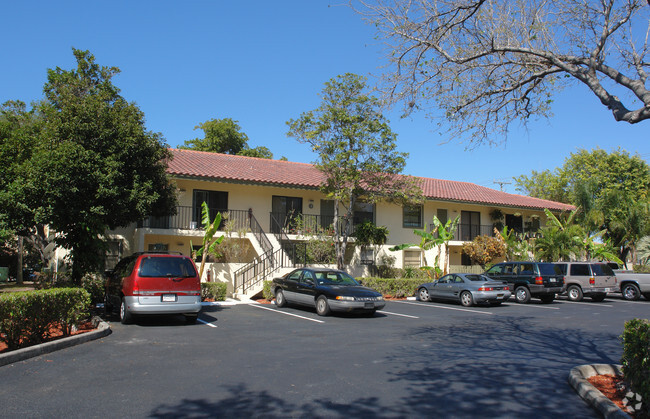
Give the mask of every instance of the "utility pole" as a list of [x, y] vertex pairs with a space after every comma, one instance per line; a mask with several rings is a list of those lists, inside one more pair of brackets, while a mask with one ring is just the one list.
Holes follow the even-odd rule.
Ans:
[[503, 187], [504, 185], [508, 185], [512, 183], [513, 182], [504, 181], [494, 180], [493, 183], [495, 184], [499, 184], [500, 186], [500, 190], [503, 191]]

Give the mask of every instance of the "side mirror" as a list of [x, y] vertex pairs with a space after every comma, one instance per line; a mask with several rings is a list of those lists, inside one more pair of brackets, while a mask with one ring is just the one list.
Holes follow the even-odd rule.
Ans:
[[313, 279], [306, 278], [305, 281], [306, 284], [314, 286], [315, 284], [313, 280]]

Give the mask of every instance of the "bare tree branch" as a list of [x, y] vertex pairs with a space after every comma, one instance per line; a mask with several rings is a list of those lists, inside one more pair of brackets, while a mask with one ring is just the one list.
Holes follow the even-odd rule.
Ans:
[[353, 8], [377, 27], [378, 34], [384, 41], [391, 70], [384, 73], [383, 89], [389, 104], [403, 104], [406, 113], [419, 109], [427, 109], [430, 116], [451, 122], [450, 135], [468, 137], [469, 145], [492, 144], [504, 141], [511, 123], [517, 121], [525, 125], [530, 118], [551, 117], [552, 96], [568, 85], [577, 82], [587, 87], [611, 111], [615, 120], [633, 124], [650, 119], [650, 91], [647, 85], [648, 74], [648, 40], [650, 32], [650, 7], [641, 0], [351, 0]]

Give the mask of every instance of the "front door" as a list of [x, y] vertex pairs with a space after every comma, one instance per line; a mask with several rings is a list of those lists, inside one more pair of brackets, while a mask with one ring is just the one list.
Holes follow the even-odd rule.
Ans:
[[271, 233], [280, 233], [283, 228], [287, 233], [291, 233], [292, 228], [295, 227], [296, 219], [302, 215], [302, 211], [303, 199], [299, 197], [272, 196]]

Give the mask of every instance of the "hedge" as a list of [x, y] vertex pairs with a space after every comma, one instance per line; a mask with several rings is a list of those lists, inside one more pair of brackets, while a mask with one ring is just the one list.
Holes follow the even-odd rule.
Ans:
[[643, 418], [650, 418], [650, 320], [633, 319], [626, 322], [622, 337], [623, 341], [623, 355], [621, 360], [623, 373], [626, 381], [629, 382], [632, 391], [641, 397], [642, 405], [639, 410], [635, 407], [636, 417]]
[[9, 293], [0, 295], [0, 341], [4, 342], [10, 350], [41, 343], [50, 337], [50, 327], [61, 326], [64, 336], [70, 336], [74, 325], [89, 317], [89, 312], [91, 300], [90, 294], [82, 288], [52, 288], [54, 289]]
[[415, 295], [418, 287], [423, 283], [423, 279], [417, 279], [401, 278], [397, 279], [391, 278], [377, 278], [372, 277], [368, 278], [356, 278], [363, 285], [375, 289], [383, 295], [398, 298], [410, 297]]
[[225, 301], [227, 293], [227, 284], [223, 282], [201, 282], [201, 291], [202, 299], [204, 300], [208, 298], [212, 299], [215, 301]]

